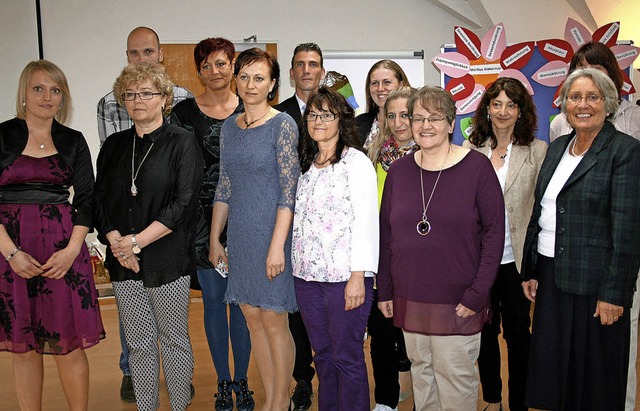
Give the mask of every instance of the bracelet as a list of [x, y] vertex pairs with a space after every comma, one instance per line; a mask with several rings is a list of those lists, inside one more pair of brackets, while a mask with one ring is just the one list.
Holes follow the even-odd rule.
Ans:
[[6, 261], [9, 262], [20, 250], [21, 252], [21, 247], [18, 246], [12, 251], [10, 255], [6, 257]]

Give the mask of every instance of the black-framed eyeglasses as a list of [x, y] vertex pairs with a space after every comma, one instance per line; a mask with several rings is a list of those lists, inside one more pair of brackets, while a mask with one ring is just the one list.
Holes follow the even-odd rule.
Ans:
[[142, 92], [128, 92], [122, 93], [121, 97], [125, 101], [134, 101], [137, 95], [141, 100], [149, 100], [153, 99], [153, 97], [157, 95], [161, 95], [164, 93], [158, 92], [144, 91]]
[[330, 122], [334, 121], [338, 116], [337, 114], [329, 113], [309, 113], [306, 117], [307, 121], [312, 123], [317, 121], [315, 120], [319, 118], [323, 123]]
[[426, 121], [429, 125], [439, 123], [447, 119], [446, 116], [437, 117], [433, 116], [434, 117], [411, 117], [410, 119], [413, 124], [418, 124], [424, 125]]

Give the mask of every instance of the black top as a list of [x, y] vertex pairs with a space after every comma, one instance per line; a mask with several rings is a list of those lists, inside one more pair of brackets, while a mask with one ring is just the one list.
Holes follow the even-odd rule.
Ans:
[[[107, 252], [106, 261], [112, 281], [142, 280], [145, 287], [158, 287], [195, 272], [195, 239], [197, 196], [201, 183], [204, 165], [201, 153], [193, 134], [179, 127], [166, 122], [155, 131], [140, 138], [136, 136], [135, 127], [111, 135], [103, 145], [98, 158], [95, 194], [96, 212], [96, 226], [99, 232], [98, 239], [107, 245], [106, 234], [116, 229], [123, 235], [141, 232], [155, 220], [167, 226], [172, 232], [143, 248], [140, 257], [140, 272], [136, 273], [121, 266], [109, 248]], [[131, 196], [132, 170], [132, 153], [134, 137], [136, 138], [134, 167], [136, 171], [144, 156], [148, 153], [136, 178], [137, 196]]]
[[[214, 268], [208, 258], [209, 250], [209, 242], [213, 202], [219, 177], [220, 147], [220, 132], [225, 119], [217, 119], [208, 116], [200, 110], [194, 98], [189, 98], [177, 104], [172, 110], [170, 119], [171, 123], [182, 127], [194, 133], [203, 155], [205, 169], [203, 179], [198, 198], [198, 206], [197, 229], [195, 244], [196, 254], [196, 264], [199, 269]], [[238, 114], [244, 112], [243, 103], [241, 99], [238, 105], [231, 115]], [[226, 226], [221, 235], [221, 242], [226, 246]]]
[[[54, 120], [51, 129], [52, 140], [60, 156], [72, 170], [71, 182], [74, 192], [72, 205], [73, 211], [72, 220], [74, 225], [80, 225], [93, 229], [93, 199], [94, 177], [90, 152], [84, 137], [80, 132], [67, 127]], [[25, 149], [28, 138], [28, 129], [25, 121], [17, 118], [0, 123], [0, 172], [12, 163]]]
[[300, 106], [297, 99], [295, 93], [293, 96], [274, 106], [275, 109], [281, 112], [285, 112], [291, 116], [295, 120], [296, 124], [300, 125], [302, 121], [302, 114], [300, 110]]
[[360, 140], [360, 144], [363, 146], [368, 136], [374, 121], [377, 115], [377, 110], [375, 111], [367, 112], [359, 115], [355, 118], [356, 124], [358, 128]]

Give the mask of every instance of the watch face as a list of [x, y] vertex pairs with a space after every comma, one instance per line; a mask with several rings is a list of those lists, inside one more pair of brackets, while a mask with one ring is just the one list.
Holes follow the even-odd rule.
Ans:
[[141, 248], [136, 244], [137, 245], [132, 246], [132, 250], [134, 254], [139, 254], [141, 252]]

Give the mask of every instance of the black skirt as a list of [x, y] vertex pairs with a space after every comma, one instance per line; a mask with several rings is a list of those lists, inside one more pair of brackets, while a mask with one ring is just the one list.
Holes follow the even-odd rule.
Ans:
[[546, 410], [593, 410], [624, 411], [629, 355], [630, 326], [628, 308], [614, 325], [602, 326], [599, 317], [594, 317], [597, 301], [597, 296], [584, 296], [562, 292], [555, 284], [554, 259], [538, 255], [539, 280], [533, 321], [526, 396], [526, 405], [531, 408]]

